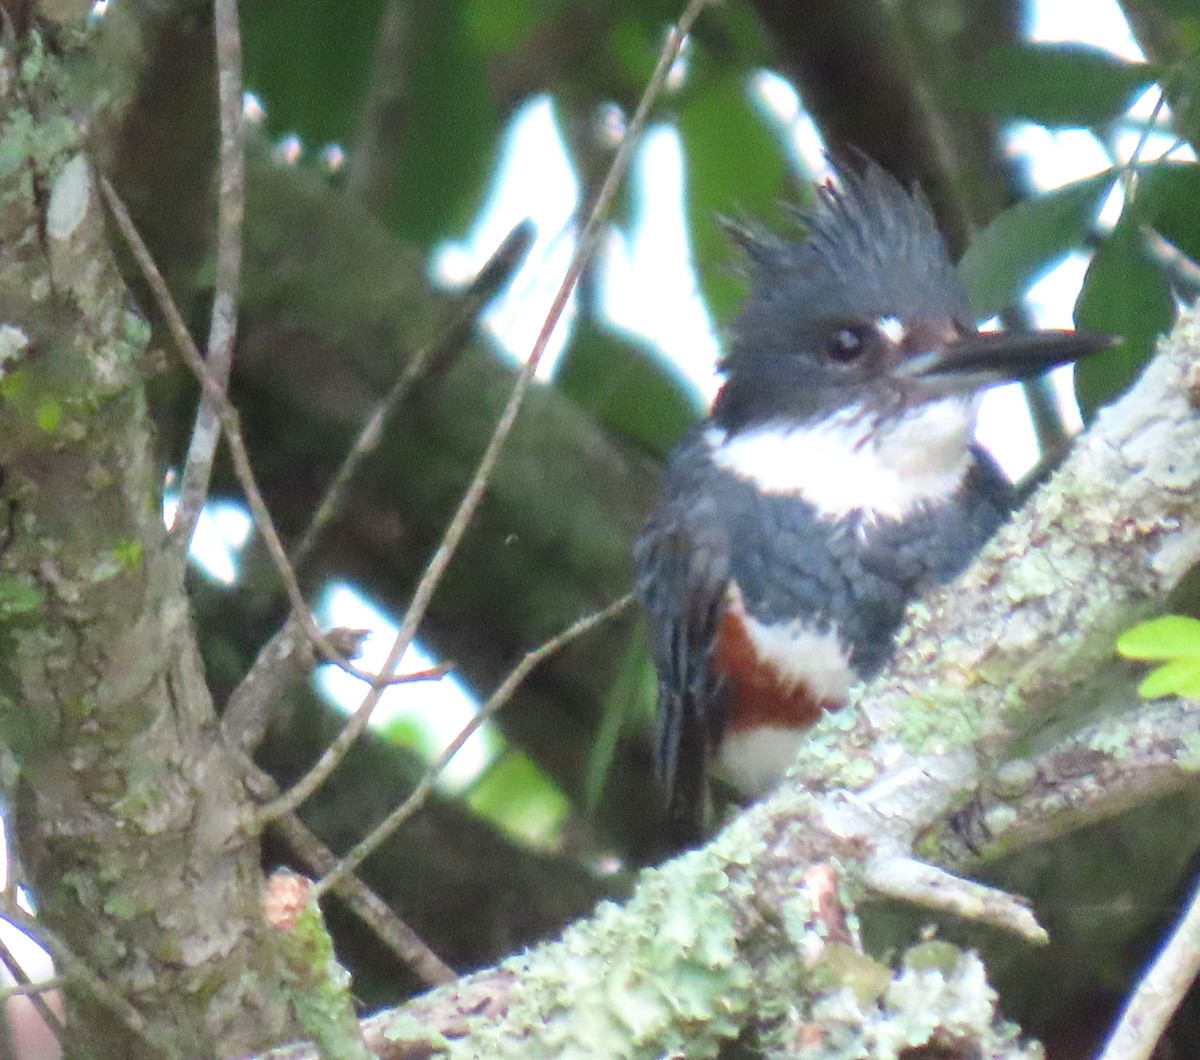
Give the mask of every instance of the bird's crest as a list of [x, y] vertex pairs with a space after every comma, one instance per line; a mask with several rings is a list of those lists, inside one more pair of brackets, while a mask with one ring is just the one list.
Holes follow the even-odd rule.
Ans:
[[813, 203], [797, 212], [805, 233], [800, 240], [789, 240], [745, 226], [727, 226], [731, 236], [744, 250], [749, 262], [750, 290], [733, 329], [733, 346], [723, 363], [726, 370], [799, 352], [806, 334], [834, 322], [894, 316], [904, 318], [947, 315], [967, 326], [972, 322], [965, 291], [948, 254], [930, 208], [920, 193], [910, 193], [879, 165], [867, 162], [856, 168], [842, 161], [835, 166], [836, 179], [817, 187]]

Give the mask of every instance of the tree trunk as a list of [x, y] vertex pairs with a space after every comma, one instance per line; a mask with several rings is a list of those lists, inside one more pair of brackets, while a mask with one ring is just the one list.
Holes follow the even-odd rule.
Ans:
[[[0, 544], [0, 730], [5, 750], [5, 778], [22, 870], [37, 900], [39, 920], [97, 977], [90, 985], [73, 976], [66, 989], [68, 1054], [130, 1057], [233, 1055], [278, 1039], [289, 1019], [276, 991], [280, 969], [262, 914], [258, 843], [239, 834], [246, 798], [222, 746], [184, 595], [181, 549], [170, 547], [160, 508], [161, 478], [144, 391], [149, 329], [131, 305], [110, 249], [96, 174], [83, 149], [90, 114], [69, 112], [66, 63], [78, 58], [60, 41], [47, 47], [36, 32], [6, 45], [0, 75], [6, 117], [0, 149], [0, 247], [0, 456], [3, 535]], [[106, 986], [146, 1016], [120, 1015], [97, 997]]]

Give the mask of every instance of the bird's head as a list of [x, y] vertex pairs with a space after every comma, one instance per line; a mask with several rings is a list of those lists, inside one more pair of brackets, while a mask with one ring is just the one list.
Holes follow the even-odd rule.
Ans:
[[768, 423], [812, 422], [853, 405], [883, 414], [958, 395], [965, 399], [992, 383], [1031, 377], [1110, 345], [1109, 336], [1063, 331], [980, 333], [975, 327], [963, 285], [950, 259], [930, 209], [920, 194], [911, 194], [880, 167], [868, 163], [859, 172], [842, 164], [837, 171], [838, 183], [819, 186], [813, 206], [801, 214], [805, 238], [792, 242], [746, 228], [732, 231], [749, 256], [751, 288], [734, 326], [732, 347], [720, 365], [726, 380], [712, 411], [715, 422], [731, 434]]

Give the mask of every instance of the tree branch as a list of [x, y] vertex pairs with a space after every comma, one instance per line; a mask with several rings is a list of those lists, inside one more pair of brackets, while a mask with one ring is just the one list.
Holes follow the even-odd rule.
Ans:
[[[956, 819], [925, 838], [938, 847], [938, 862], [960, 867], [979, 861], [992, 861], [1013, 850], [1049, 841], [1064, 833], [1116, 815], [1160, 796], [1200, 785], [1197, 758], [1200, 746], [1200, 705], [1193, 701], [1173, 699], [1148, 703], [1130, 699], [1127, 706], [1066, 737], [1039, 754], [1005, 761], [985, 782], [968, 815], [970, 820]], [[970, 834], [970, 847], [964, 841], [964, 824]]]
[[[560, 1041], [563, 1055], [585, 1035], [618, 1034], [631, 1054], [650, 1056], [685, 1044], [699, 1056], [784, 1002], [776, 992], [785, 983], [789, 1005], [817, 1013], [824, 995], [816, 969], [844, 984], [828, 945], [797, 910], [818, 866], [835, 863], [850, 893], [855, 883], [879, 886], [881, 859], [912, 849], [921, 835], [944, 826], [965, 794], [975, 792], [985, 768], [1015, 739], [1045, 725], [1051, 710], [1083, 709], [1112, 671], [1115, 634], [1156, 608], [1200, 557], [1200, 420], [1195, 411], [1200, 323], [1194, 311], [1183, 319], [1132, 392], [1103, 412], [1047, 487], [1038, 492], [957, 584], [913, 607], [896, 662], [861, 694], [856, 706], [820, 724], [790, 783], [734, 820], [709, 846], [645, 874], [627, 906], [605, 905], [556, 941], [459, 985], [457, 994], [439, 991], [412, 1004], [414, 1014], [478, 987], [489, 999], [461, 1019], [465, 1035], [453, 1048], [462, 1055], [514, 1056], [536, 1026], [539, 1042]], [[946, 894], [944, 875], [916, 873], [907, 891], [923, 904], [936, 905]], [[1002, 922], [1021, 906], [991, 894], [977, 912]], [[378, 1017], [380, 1027], [406, 1015], [402, 1009]], [[580, 991], [580, 983], [603, 984], [603, 991]], [[971, 914], [970, 901], [957, 901], [957, 912]], [[782, 966], [792, 975], [771, 978]]]
[[1195, 888], [1187, 909], [1130, 999], [1099, 1060], [1150, 1060], [1160, 1039], [1175, 1011], [1200, 971], [1200, 888]]
[[432, 762], [411, 794], [326, 874], [312, 889], [318, 898], [357, 870], [358, 866], [373, 853], [425, 804], [437, 780], [453, 757], [479, 728], [508, 704], [516, 690], [532, 670], [575, 639], [627, 609], [633, 598], [628, 594], [600, 611], [585, 616], [542, 645], [526, 653], [505, 679], [440, 755]]
[[189, 333], [180, 313], [117, 191], [108, 179], [100, 176], [100, 189], [105, 202], [154, 295], [159, 309], [163, 313], [179, 352], [201, 386], [203, 398], [202, 407], [210, 407], [224, 433], [238, 481], [242, 487], [256, 527], [276, 568], [298, 624], [324, 659], [381, 690], [393, 684], [406, 683], [413, 679], [410, 675], [371, 674], [361, 670], [341, 654], [336, 646], [317, 626], [255, 477], [236, 411], [227, 399], [223, 383], [211, 373]]
[[216, 48], [219, 122], [219, 190], [217, 208], [216, 288], [212, 308], [206, 363], [207, 372], [216, 386], [203, 390], [183, 473], [174, 528], [177, 569], [182, 580], [189, 545], [206, 499], [221, 428], [218, 405], [228, 386], [237, 328], [237, 311], [242, 259], [242, 231], [245, 214], [245, 148], [242, 125], [242, 64], [240, 27], [236, 0], [213, 0], [213, 26]]
[[[102, 1040], [112, 1053], [133, 1058], [175, 1053], [242, 1054], [287, 1032], [288, 1013], [271, 991], [277, 979], [258, 902], [258, 849], [237, 834], [244, 792], [215, 733], [215, 714], [162, 519], [160, 468], [143, 388], [149, 328], [133, 313], [112, 252], [97, 177], [84, 151], [91, 128], [71, 74], [83, 61], [73, 29], [45, 48], [36, 34], [0, 54], [0, 106], [6, 108], [0, 146], [11, 162], [1, 179], [0, 243], [19, 252], [0, 254], [0, 297], [9, 327], [4, 373], [21, 370], [23, 400], [0, 402], [0, 488], [9, 523], [0, 563], [7, 604], [0, 612], [1, 741], [8, 764], [5, 801], [20, 787], [21, 810], [8, 821], [38, 903], [42, 937], [59, 937], [79, 959], [76, 969], [51, 950], [68, 979], [65, 1048], [71, 1054]], [[157, 1014], [152, 1027], [138, 1010]]]

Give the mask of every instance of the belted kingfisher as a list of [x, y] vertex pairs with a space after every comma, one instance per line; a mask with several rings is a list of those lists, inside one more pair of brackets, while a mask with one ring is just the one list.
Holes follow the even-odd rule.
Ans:
[[637, 591], [647, 616], [649, 644], [658, 675], [657, 766], [677, 838], [697, 838], [707, 800], [709, 767], [716, 762], [735, 789], [747, 798], [760, 795], [788, 768], [806, 727], [844, 703], [851, 683], [872, 676], [888, 660], [906, 604], [929, 588], [957, 576], [1012, 510], [1014, 488], [991, 457], [972, 440], [979, 395], [988, 384], [1030, 377], [1110, 345], [1109, 336], [1074, 332], [980, 333], [927, 203], [872, 163], [857, 171], [843, 163], [803, 215], [805, 238], [792, 242], [757, 232], [734, 232], [750, 260], [750, 288], [720, 367], [725, 378], [709, 417], [688, 434], [668, 462], [662, 496], [636, 543]]

